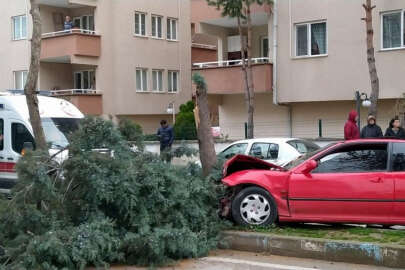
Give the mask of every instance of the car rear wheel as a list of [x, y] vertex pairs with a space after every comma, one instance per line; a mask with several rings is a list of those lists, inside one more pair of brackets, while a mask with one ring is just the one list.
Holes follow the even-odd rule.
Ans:
[[274, 223], [277, 217], [277, 210], [275, 202], [272, 196], [265, 190], [261, 188], [257, 187], [249, 187], [240, 191], [235, 197], [232, 203], [232, 216], [235, 222], [240, 225], [244, 226], [249, 225], [254, 225], [258, 226], [269, 225]]

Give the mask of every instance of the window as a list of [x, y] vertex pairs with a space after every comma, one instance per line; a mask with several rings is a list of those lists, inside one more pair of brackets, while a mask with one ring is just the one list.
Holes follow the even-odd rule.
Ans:
[[172, 19], [168, 18], [167, 21], [167, 39], [170, 40], [177, 40], [177, 21], [176, 19]]
[[4, 150], [4, 120], [2, 119], [0, 119], [0, 151]]
[[405, 171], [405, 143], [394, 143], [393, 146], [392, 170], [395, 171]]
[[266, 58], [270, 57], [269, 56], [269, 42], [268, 37], [262, 37], [261, 40], [261, 57]]
[[296, 56], [311, 56], [322, 55], [327, 54], [327, 27], [326, 22], [319, 22], [317, 23], [309, 23], [296, 25]]
[[136, 12], [135, 15], [135, 35], [146, 36], [146, 15], [147, 14], [143, 13]]
[[85, 16], [77, 17], [73, 18], [73, 22], [74, 26], [83, 30], [89, 30], [87, 31], [82, 31], [84, 32], [93, 31], [95, 30], [94, 21], [94, 16], [92, 15], [83, 15]]
[[387, 168], [387, 144], [373, 144], [375, 145], [361, 144], [363, 145], [350, 146], [340, 149], [321, 158], [318, 167], [312, 173], [357, 173], [362, 172], [385, 171]]
[[161, 70], [153, 70], [152, 72], [153, 90], [154, 91], [160, 92], [163, 91], [163, 71]]
[[219, 155], [219, 156], [223, 158], [228, 159], [236, 155], [241, 154], [245, 154], [248, 144], [246, 143], [238, 143], [240, 144], [235, 144], [230, 146], [226, 149], [222, 151]]
[[136, 90], [139, 91], [147, 91], [147, 69], [137, 69], [136, 72]]
[[267, 143], [254, 143], [251, 148], [249, 155], [257, 158], [266, 160], [273, 159], [278, 159], [279, 150], [279, 146], [277, 144]]
[[151, 20], [152, 26], [152, 36], [156, 38], [162, 38], [162, 17], [160, 16], [153, 15]]
[[300, 154], [304, 154], [318, 150], [320, 147], [317, 145], [313, 143], [306, 141], [296, 140], [292, 140], [294, 141], [288, 141], [287, 143], [296, 149]]
[[405, 10], [389, 13], [387, 13], [382, 15], [382, 49], [398, 48], [405, 47], [405, 25], [404, 27], [405, 21]]
[[24, 70], [25, 71], [15, 71], [14, 74], [14, 88], [17, 90], [22, 90], [24, 89], [27, 78], [27, 76], [28, 72]]
[[95, 86], [95, 71], [90, 71], [83, 71], [75, 72], [74, 75], [74, 85], [75, 89], [93, 89]]
[[179, 72], [177, 71], [169, 71], [168, 74], [168, 92], [175, 93], [173, 92], [178, 92], [178, 86], [179, 76]]
[[35, 148], [35, 144], [34, 139], [29, 131], [23, 124], [19, 123], [12, 123], [12, 149], [17, 153], [21, 153], [24, 147], [24, 143], [29, 142], [31, 142], [34, 146]]
[[25, 15], [20, 16], [12, 17], [13, 25], [13, 40], [17, 40], [26, 39], [27, 37], [27, 20]]

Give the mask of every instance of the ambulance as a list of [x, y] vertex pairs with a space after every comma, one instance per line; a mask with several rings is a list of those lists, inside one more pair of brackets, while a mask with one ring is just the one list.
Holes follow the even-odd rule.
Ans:
[[[8, 193], [11, 188], [16, 184], [17, 178], [15, 166], [27, 146], [35, 147], [35, 140], [33, 134], [33, 130], [29, 120], [29, 113], [25, 95], [8, 92], [0, 92], [0, 193]], [[59, 152], [69, 144], [68, 135], [77, 129], [80, 121], [84, 116], [74, 105], [65, 100], [42, 95], [38, 95], [39, 106], [39, 110], [43, 128], [47, 143], [50, 145], [49, 154], [54, 154]]]

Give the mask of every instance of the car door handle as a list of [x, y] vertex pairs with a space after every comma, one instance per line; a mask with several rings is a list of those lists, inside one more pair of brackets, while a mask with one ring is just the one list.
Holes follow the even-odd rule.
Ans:
[[382, 182], [382, 178], [380, 176], [379, 178], [371, 180], [369, 180], [373, 183], [381, 183]]
[[8, 157], [7, 160], [12, 161], [15, 159], [11, 157]]
[[0, 159], [4, 159], [4, 157], [2, 156], [0, 156]]

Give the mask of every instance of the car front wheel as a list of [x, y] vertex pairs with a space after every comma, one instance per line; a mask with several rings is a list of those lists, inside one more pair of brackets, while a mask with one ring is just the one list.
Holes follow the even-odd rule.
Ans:
[[240, 191], [235, 197], [232, 203], [232, 216], [235, 222], [240, 225], [244, 226], [249, 225], [270, 225], [274, 223], [277, 217], [277, 210], [275, 202], [272, 196], [265, 190], [261, 188], [257, 187], [249, 187]]

